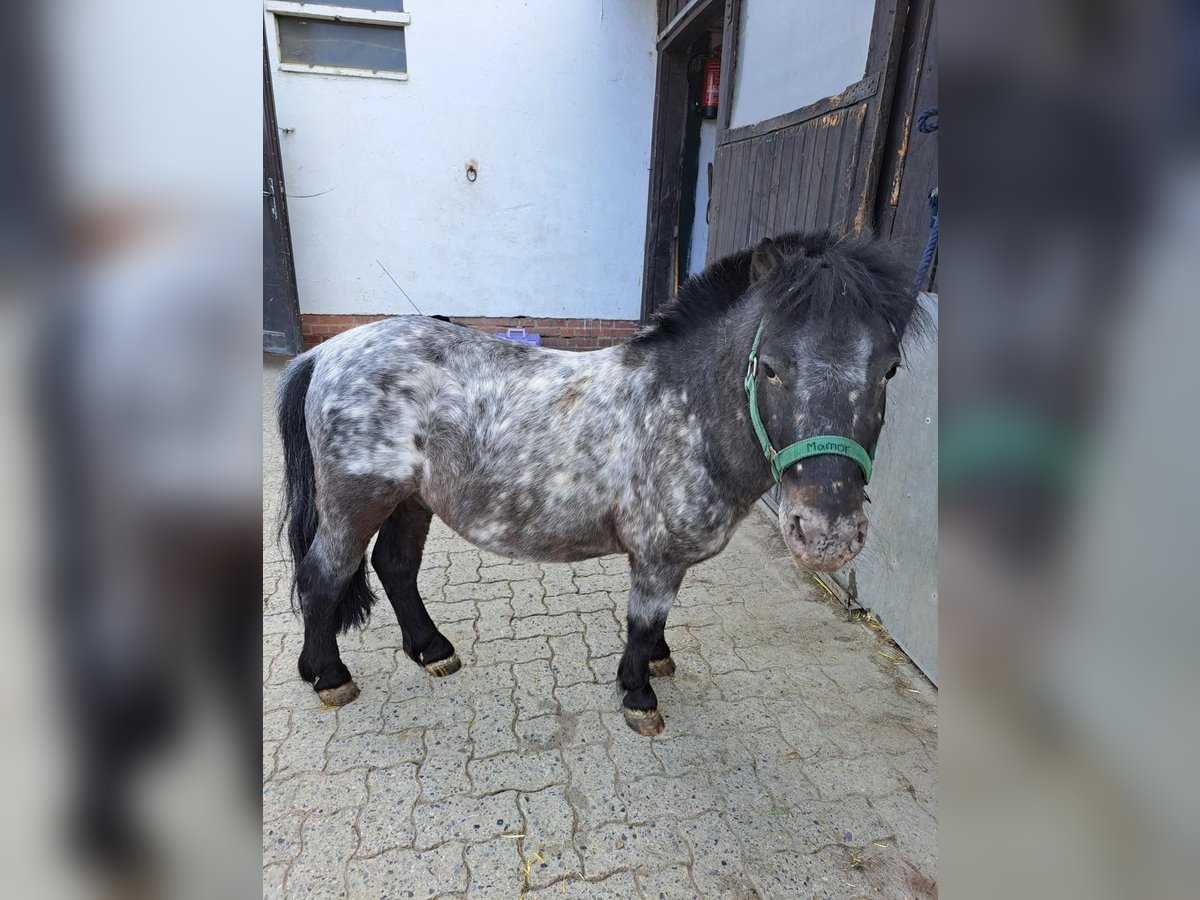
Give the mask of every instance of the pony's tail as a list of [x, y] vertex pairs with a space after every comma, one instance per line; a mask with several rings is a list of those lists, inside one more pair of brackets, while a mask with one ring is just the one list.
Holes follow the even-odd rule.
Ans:
[[[295, 360], [281, 373], [277, 395], [277, 418], [284, 454], [284, 495], [283, 514], [279, 530], [280, 538], [285, 530], [294, 572], [292, 599], [294, 609], [297, 593], [296, 582], [301, 566], [315, 538], [318, 526], [314, 463], [308, 436], [305, 407], [315, 362], [314, 354], [308, 352]], [[339, 600], [335, 622], [340, 633], [354, 626], [360, 627], [365, 624], [375, 599], [367, 580], [366, 560], [365, 555]]]

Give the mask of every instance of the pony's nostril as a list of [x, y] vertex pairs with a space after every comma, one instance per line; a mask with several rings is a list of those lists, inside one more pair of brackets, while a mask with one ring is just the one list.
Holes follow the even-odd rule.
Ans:
[[804, 542], [805, 538], [803, 530], [800, 524], [800, 516], [792, 516], [789, 523], [789, 529], [796, 537], [799, 541]]
[[856, 544], [862, 545], [865, 541], [865, 535], [863, 531], [859, 531], [856, 536]]

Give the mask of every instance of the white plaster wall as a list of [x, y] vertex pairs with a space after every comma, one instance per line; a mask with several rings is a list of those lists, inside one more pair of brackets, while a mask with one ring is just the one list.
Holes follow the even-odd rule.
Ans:
[[709, 191], [707, 165], [714, 162], [718, 129], [716, 119], [706, 119], [701, 121], [698, 155], [697, 178], [694, 195], [694, 214], [691, 243], [691, 250], [688, 261], [688, 276], [693, 275], [705, 268], [708, 239], [707, 205], [709, 201]]
[[[521, 4], [494, 0], [405, 0], [413, 20], [406, 33], [409, 82], [273, 71], [277, 111], [281, 140], [301, 307], [305, 313], [401, 313], [413, 310], [379, 266], [383, 264], [425, 314], [629, 318], [639, 315], [654, 91], [655, 0], [530, 0]], [[471, 184], [464, 174], [468, 160], [477, 160], [479, 177]], [[274, 31], [268, 15], [268, 43], [274, 60]]]
[[731, 127], [746, 126], [805, 106], [825, 97], [835, 95], [864, 76], [876, 0], [742, 0], [737, 77], [735, 81]]

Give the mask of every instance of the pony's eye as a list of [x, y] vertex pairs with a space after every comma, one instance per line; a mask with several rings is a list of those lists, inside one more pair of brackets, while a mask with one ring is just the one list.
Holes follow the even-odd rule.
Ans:
[[779, 383], [780, 379], [774, 369], [769, 365], [764, 363], [762, 367], [765, 376], [768, 380]]
[[885, 379], [890, 379], [894, 377], [897, 373], [898, 369], [898, 364], [894, 364], [885, 374]]

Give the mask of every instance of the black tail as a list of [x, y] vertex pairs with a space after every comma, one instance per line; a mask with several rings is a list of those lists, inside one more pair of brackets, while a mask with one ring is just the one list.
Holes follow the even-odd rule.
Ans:
[[[280, 537], [286, 528], [289, 548], [296, 577], [316, 535], [318, 524], [313, 457], [308, 437], [305, 409], [307, 396], [315, 362], [314, 356], [309, 353], [296, 358], [281, 374], [277, 394], [277, 418], [284, 454], [284, 471], [285, 493]], [[343, 632], [354, 626], [361, 627], [366, 623], [375, 598], [368, 584], [365, 556], [340, 598], [337, 614], [337, 631]], [[295, 578], [293, 584], [293, 602], [296, 595]]]

